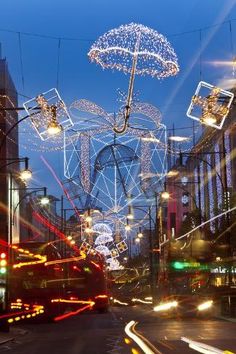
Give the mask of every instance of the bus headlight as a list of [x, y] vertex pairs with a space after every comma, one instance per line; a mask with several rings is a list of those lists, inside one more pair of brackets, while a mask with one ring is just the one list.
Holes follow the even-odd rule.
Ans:
[[203, 311], [208, 309], [212, 307], [213, 303], [213, 300], [209, 300], [197, 306], [198, 311]]
[[178, 306], [178, 305], [177, 301], [173, 301], [171, 302], [163, 303], [159, 305], [155, 306], [153, 310], [156, 312], [162, 311], [169, 310]]

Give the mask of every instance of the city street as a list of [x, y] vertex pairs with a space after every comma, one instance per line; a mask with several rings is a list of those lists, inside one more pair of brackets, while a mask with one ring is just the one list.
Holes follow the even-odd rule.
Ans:
[[2, 1], [0, 16], [0, 311], [0, 353], [13, 354], [186, 354], [190, 353], [213, 354], [236, 354], [236, 56], [236, 0], [181, 0], [147, 0], [21, 1]]
[[132, 353], [141, 353], [143, 352], [135, 342], [125, 334], [124, 328], [129, 321], [133, 320], [137, 322], [136, 331], [142, 335], [142, 339], [148, 339], [147, 344], [154, 353], [161, 353], [165, 354], [174, 353], [196, 353], [196, 351], [189, 349], [187, 344], [180, 340], [184, 336], [190, 339], [199, 342], [215, 347], [222, 350], [227, 350], [233, 353], [236, 353], [236, 344], [235, 333], [236, 323], [228, 322], [216, 319], [207, 319], [203, 320], [197, 319], [161, 319], [146, 306], [134, 306], [132, 307], [112, 307], [108, 313], [104, 314], [99, 314], [91, 312], [82, 314], [60, 322], [48, 324], [43, 323], [19, 325], [20, 327], [28, 331], [24, 336], [18, 336], [14, 342], [9, 342], [0, 347], [0, 352], [15, 354], [23, 354], [27, 353], [36, 354], [42, 353], [47, 354], [56, 353], [79, 354]]

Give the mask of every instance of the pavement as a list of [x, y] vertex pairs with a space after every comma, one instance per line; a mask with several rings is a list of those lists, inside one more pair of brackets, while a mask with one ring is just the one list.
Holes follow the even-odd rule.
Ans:
[[25, 334], [29, 332], [27, 330], [16, 327], [11, 327], [9, 332], [0, 332], [0, 345], [2, 345], [8, 342], [14, 341], [17, 337], [25, 335]]

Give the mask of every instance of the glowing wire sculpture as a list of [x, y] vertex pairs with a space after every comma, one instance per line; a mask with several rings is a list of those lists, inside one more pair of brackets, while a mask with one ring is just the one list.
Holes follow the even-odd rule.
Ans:
[[[103, 212], [116, 214], [117, 219], [126, 216], [129, 203], [143, 198], [143, 192], [148, 186], [147, 181], [139, 176], [152, 173], [157, 183], [162, 180], [166, 173], [166, 164], [167, 144], [166, 127], [161, 122], [159, 109], [149, 104], [139, 102], [132, 105], [129, 127], [125, 135], [114, 134], [113, 125], [120, 115], [109, 114], [100, 107], [87, 100], [80, 100], [71, 105], [74, 124], [73, 130], [67, 130], [64, 134], [64, 174], [67, 179], [77, 186], [76, 196], [80, 196], [82, 206], [94, 206], [102, 208]], [[81, 113], [85, 113], [85, 117], [81, 119]]]
[[165, 37], [149, 27], [134, 23], [130, 23], [111, 30], [99, 37], [97, 41], [92, 46], [88, 54], [91, 61], [101, 65], [104, 68], [116, 69], [131, 74], [130, 77], [127, 99], [124, 111], [124, 120], [123, 127], [119, 129], [116, 124], [113, 129], [115, 133], [122, 134], [127, 131], [128, 121], [130, 117], [135, 75], [149, 75], [158, 79], [170, 76], [176, 75], [179, 70], [176, 54], [170, 44]]
[[187, 116], [193, 119], [198, 121], [203, 124], [213, 127], [217, 129], [221, 129], [227, 116], [234, 97], [233, 93], [214, 86], [205, 82], [201, 81], [198, 85], [189, 107], [187, 111]]

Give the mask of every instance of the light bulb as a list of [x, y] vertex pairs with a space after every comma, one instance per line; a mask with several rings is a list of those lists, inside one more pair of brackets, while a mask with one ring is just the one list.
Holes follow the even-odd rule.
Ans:
[[47, 128], [48, 134], [54, 136], [52, 135], [56, 135], [59, 134], [62, 130], [62, 126], [54, 119], [52, 119], [49, 123]]
[[20, 172], [20, 176], [23, 181], [27, 181], [27, 180], [31, 179], [32, 175], [32, 171], [29, 169], [25, 169]]
[[49, 204], [49, 198], [45, 196], [40, 199], [40, 203], [41, 205], [45, 205]]
[[166, 200], [169, 199], [170, 195], [167, 191], [163, 191], [165, 192], [162, 192], [161, 197]]

